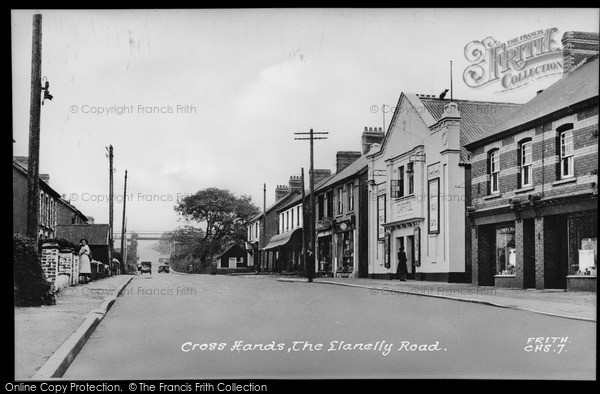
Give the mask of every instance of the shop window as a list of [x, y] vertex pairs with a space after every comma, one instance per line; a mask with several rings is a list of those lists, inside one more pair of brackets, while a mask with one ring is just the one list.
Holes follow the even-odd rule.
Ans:
[[584, 215], [580, 216], [571, 217], [567, 219], [568, 237], [568, 249], [569, 271], [569, 275], [586, 275], [597, 276], [597, 215]]
[[496, 228], [496, 259], [497, 275], [516, 275], [516, 258], [515, 235], [515, 230], [514, 226], [509, 226], [505, 227]]

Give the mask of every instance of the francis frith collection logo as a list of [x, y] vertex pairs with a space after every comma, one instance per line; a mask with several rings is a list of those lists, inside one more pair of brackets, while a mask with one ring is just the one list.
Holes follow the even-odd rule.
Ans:
[[464, 70], [463, 79], [468, 86], [474, 88], [480, 88], [487, 85], [498, 83], [503, 87], [502, 91], [514, 90], [525, 86], [535, 80], [544, 77], [563, 73], [562, 50], [557, 43], [556, 36], [558, 32], [558, 28], [550, 28], [522, 35], [502, 43], [491, 37], [486, 38], [480, 41], [472, 41], [466, 45], [464, 53], [467, 60], [472, 63]]

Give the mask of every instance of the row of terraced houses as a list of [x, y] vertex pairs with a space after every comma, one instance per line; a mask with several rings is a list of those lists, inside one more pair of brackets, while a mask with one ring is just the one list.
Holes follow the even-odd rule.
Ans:
[[[598, 123], [598, 33], [566, 32], [563, 37], [563, 77], [524, 104], [447, 99], [402, 92], [387, 130], [365, 126], [359, 151], [341, 151], [336, 154], [336, 171], [315, 170], [315, 197], [314, 270], [317, 276], [391, 278], [397, 273], [399, 248], [404, 248], [409, 279], [470, 283], [479, 285], [521, 288], [585, 290], [596, 289], [597, 235]], [[248, 264], [263, 272], [302, 272], [303, 264], [304, 211], [309, 199], [302, 200], [302, 182], [299, 176], [291, 176], [288, 185], [276, 186], [276, 202], [254, 218], [248, 226]]]

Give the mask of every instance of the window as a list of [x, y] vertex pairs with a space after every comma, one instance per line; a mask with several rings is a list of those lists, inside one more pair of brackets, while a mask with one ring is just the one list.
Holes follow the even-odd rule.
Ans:
[[520, 187], [532, 186], [532, 170], [531, 172], [532, 164], [532, 144], [531, 140], [521, 142], [519, 151], [520, 171]]
[[398, 190], [399, 197], [403, 197], [405, 195], [404, 190], [404, 183], [405, 177], [404, 166], [400, 166], [398, 172], [399, 170], [399, 183], [398, 188], [399, 186], [399, 192]]
[[574, 173], [573, 172], [573, 133], [572, 129], [562, 132], [560, 135], [560, 172], [561, 178], [572, 177]]
[[322, 194], [317, 197], [318, 203], [317, 201], [318, 207], [318, 220], [321, 220], [324, 216], [325, 218], [325, 206], [324, 195]]
[[385, 229], [383, 226], [386, 220], [386, 196], [387, 195], [383, 194], [378, 196], [377, 202], [378, 220], [378, 238], [382, 240], [385, 236]]
[[281, 213], [280, 216], [280, 224], [279, 222], [280, 231], [278, 232], [283, 233], [284, 231], [284, 218], [285, 218], [283, 213]]
[[407, 172], [406, 170], [408, 182], [408, 195], [410, 195], [414, 194], [414, 164], [413, 162], [409, 162], [407, 166]]
[[326, 212], [325, 216], [329, 217], [333, 217], [334, 212], [333, 207], [333, 190], [332, 192], [331, 190], [326, 193]]
[[290, 212], [291, 216], [291, 228], [293, 229], [295, 227], [294, 220], [294, 212], [293, 208]]
[[499, 174], [500, 170], [499, 161], [499, 153], [498, 149], [489, 152], [489, 158], [488, 171], [490, 175], [489, 184], [489, 192], [490, 194], [499, 192]]
[[343, 188], [341, 187], [339, 188], [338, 189], [338, 196], [337, 200], [338, 204], [338, 214], [342, 214], [343, 212]]
[[354, 187], [353, 183], [349, 183], [347, 186], [348, 190], [348, 211], [353, 211], [354, 209]]
[[511, 226], [506, 227], [501, 227], [496, 229], [496, 259], [497, 275], [516, 275], [516, 258], [515, 235], [515, 227]]
[[302, 218], [301, 211], [301, 206], [297, 206], [297, 216], [298, 226], [300, 227], [302, 225], [301, 218]]
[[286, 231], [289, 230], [289, 211], [286, 211], [286, 225], [285, 227]]

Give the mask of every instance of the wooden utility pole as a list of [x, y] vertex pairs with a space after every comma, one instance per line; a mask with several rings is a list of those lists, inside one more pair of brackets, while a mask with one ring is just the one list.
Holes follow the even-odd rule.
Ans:
[[109, 259], [111, 265], [112, 263], [112, 251], [114, 246], [113, 227], [113, 146], [109, 144], [109, 206]]
[[123, 273], [126, 273], [126, 263], [125, 259], [126, 251], [126, 236], [125, 223], [126, 217], [127, 183], [127, 170], [125, 170], [124, 186], [123, 201], [123, 212], [122, 221], [121, 244], [121, 265]]
[[[263, 188], [263, 230], [260, 232], [259, 237], [259, 248], [260, 246], [260, 242], [261, 238], [264, 240], [263, 244], [266, 244], [266, 230], [267, 226], [266, 213], [266, 183], [264, 183]], [[261, 273], [264, 273], [264, 269], [265, 257], [266, 251], [263, 251], [260, 256], [260, 261]]]
[[[314, 178], [314, 139], [328, 139], [323, 135], [328, 135], [328, 132], [314, 132], [312, 127], [308, 133], [294, 133], [297, 135], [310, 135], [307, 137], [294, 138], [297, 140], [310, 140], [310, 168], [309, 172], [310, 178], [310, 208], [309, 241], [308, 252], [309, 256], [308, 261], [308, 267], [307, 274], [308, 282], [312, 282], [314, 277], [314, 265], [316, 248], [315, 245], [315, 234], [316, 226], [315, 221], [316, 217], [315, 212]], [[315, 137], [315, 135], [322, 135], [319, 137]]]
[[302, 236], [302, 251], [303, 273], [308, 277], [307, 254], [307, 248], [306, 244], [307, 240], [307, 234], [306, 234], [308, 230], [306, 218], [307, 217], [306, 213], [307, 207], [305, 193], [304, 169], [302, 166], [301, 171], [301, 184], [302, 218], [302, 225], [303, 229]]
[[37, 254], [38, 249], [39, 227], [39, 208], [40, 204], [39, 187], [39, 156], [40, 134], [41, 98], [41, 69], [42, 47], [42, 14], [33, 14], [32, 48], [30, 114], [28, 165], [27, 163], [28, 177], [27, 222], [27, 235], [35, 240], [34, 245]]

